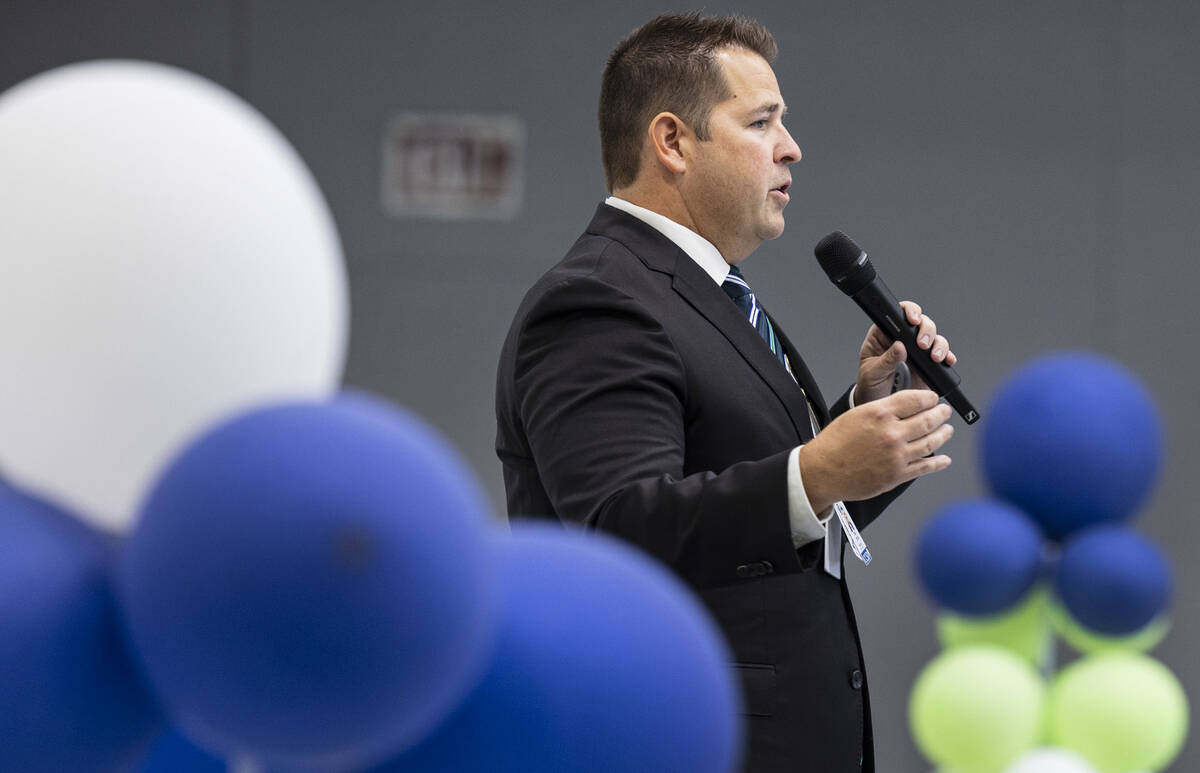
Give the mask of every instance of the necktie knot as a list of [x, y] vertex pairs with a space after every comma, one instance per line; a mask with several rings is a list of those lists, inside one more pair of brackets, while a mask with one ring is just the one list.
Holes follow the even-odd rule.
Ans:
[[785, 354], [768, 317], [763, 311], [750, 287], [737, 267], [732, 265], [721, 287], [759, 334], [771, 351], [790, 372]]
[[743, 297], [752, 296], [752, 291], [738, 267], [732, 266], [721, 287], [727, 295], [741, 306]]

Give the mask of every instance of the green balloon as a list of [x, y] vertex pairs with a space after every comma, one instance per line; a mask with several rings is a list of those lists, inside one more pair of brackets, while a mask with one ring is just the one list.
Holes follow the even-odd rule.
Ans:
[[1155, 619], [1142, 629], [1131, 634], [1117, 637], [1101, 635], [1088, 630], [1072, 617], [1068, 611], [1059, 604], [1052, 604], [1050, 608], [1050, 619], [1054, 628], [1071, 647], [1081, 654], [1094, 654], [1113, 651], [1125, 651], [1148, 652], [1158, 645], [1170, 630], [1170, 621], [1164, 616]]
[[1134, 770], [1162, 770], [1175, 758], [1184, 743], [1188, 725], [1188, 706], [1186, 696], [1176, 677], [1161, 663], [1140, 653], [1111, 651], [1083, 658], [1062, 670], [1053, 683], [1049, 700], [1051, 730], [1056, 744], [1076, 751], [1088, 758], [1102, 773], [1123, 773]]
[[1047, 663], [1053, 644], [1048, 613], [1049, 593], [1040, 588], [1033, 591], [1015, 607], [1001, 614], [984, 617], [968, 617], [947, 613], [938, 616], [936, 625], [940, 644], [946, 649], [972, 645], [994, 645], [1009, 650], [1038, 668]]
[[964, 646], [945, 651], [928, 664], [916, 680], [909, 704], [910, 729], [918, 747], [933, 764], [965, 773], [999, 773], [1013, 760], [1039, 742], [1045, 699], [1045, 686], [1030, 664], [1005, 649], [992, 646]]

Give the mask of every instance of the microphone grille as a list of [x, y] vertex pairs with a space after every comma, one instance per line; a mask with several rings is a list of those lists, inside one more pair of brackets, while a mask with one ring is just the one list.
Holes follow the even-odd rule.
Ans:
[[835, 231], [826, 236], [818, 242], [814, 249], [815, 256], [822, 268], [831, 279], [836, 282], [845, 277], [863, 254], [863, 250], [849, 237], [840, 231]]

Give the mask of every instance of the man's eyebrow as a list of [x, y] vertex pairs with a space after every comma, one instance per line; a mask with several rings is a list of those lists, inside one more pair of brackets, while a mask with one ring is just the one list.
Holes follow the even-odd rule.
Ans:
[[780, 111], [781, 118], [787, 115], [788, 111], [787, 106], [780, 103], [764, 103], [753, 110], [751, 114], [757, 114], [764, 113], [773, 114]]

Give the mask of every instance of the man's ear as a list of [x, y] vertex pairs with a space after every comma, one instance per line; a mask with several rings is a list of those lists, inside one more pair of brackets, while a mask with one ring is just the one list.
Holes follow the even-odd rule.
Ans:
[[691, 131], [679, 117], [669, 112], [662, 112], [655, 116], [649, 124], [648, 133], [652, 150], [659, 164], [669, 173], [680, 174], [686, 171], [686, 156], [684, 148], [691, 138]]

